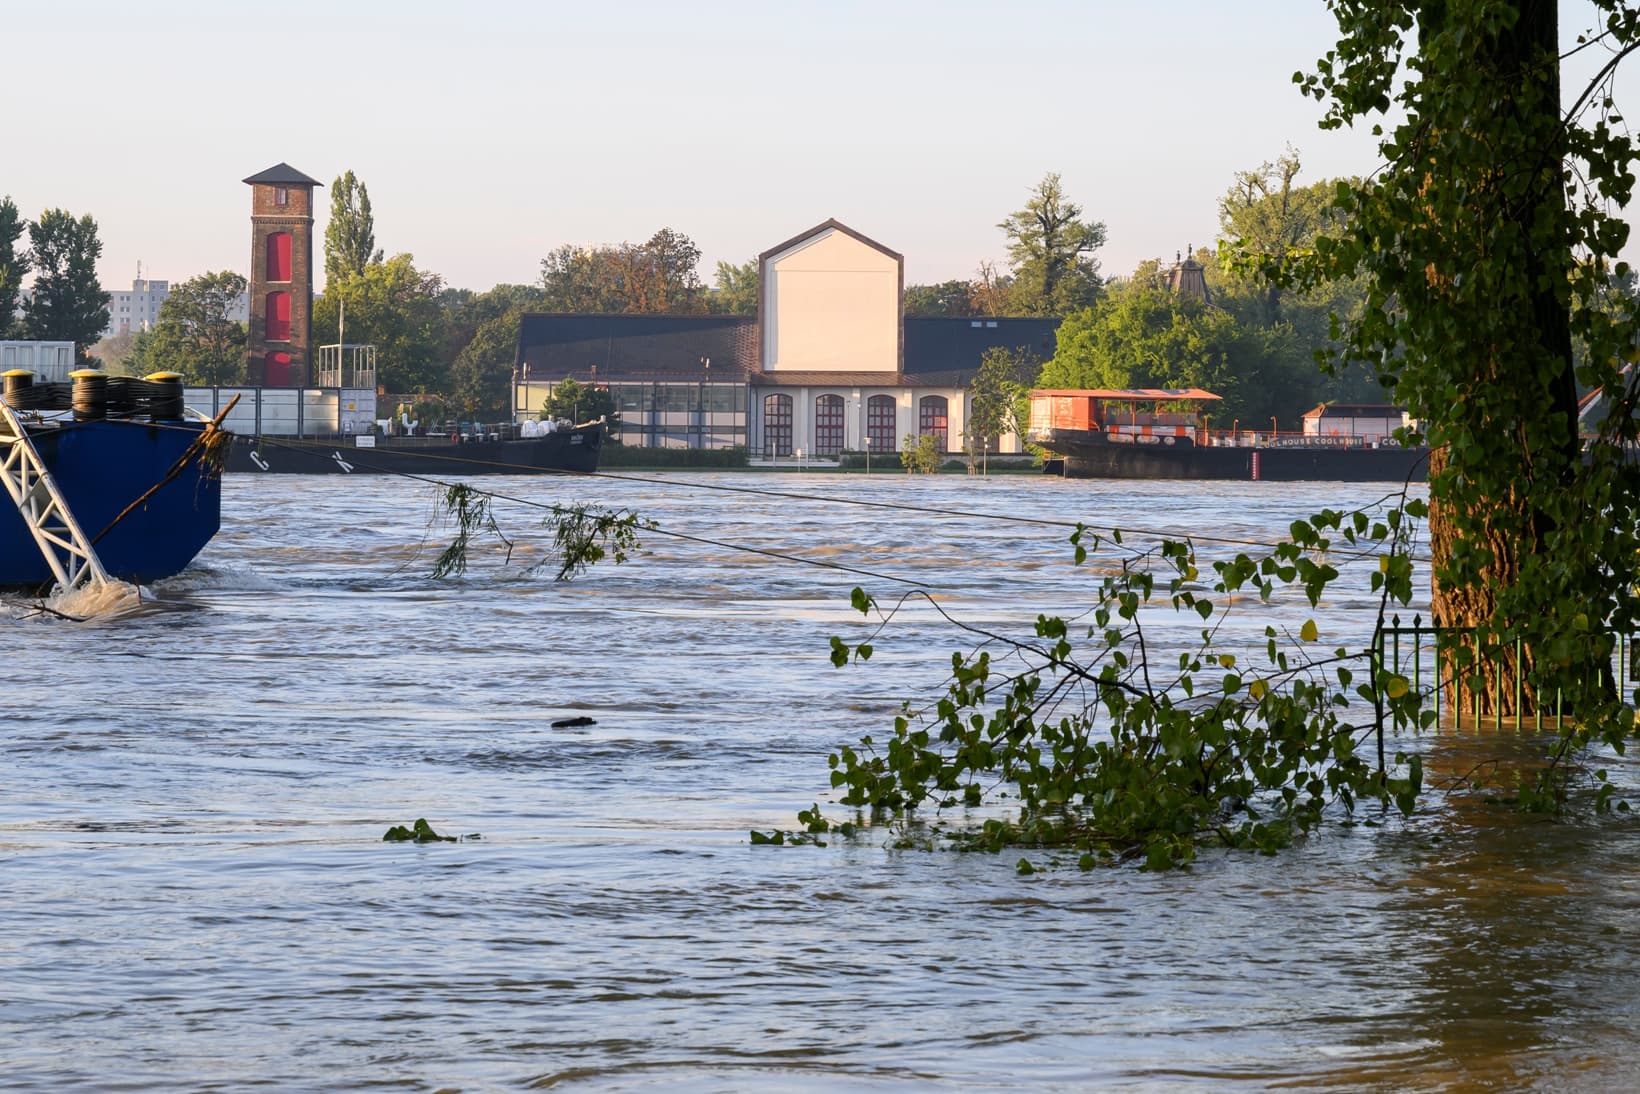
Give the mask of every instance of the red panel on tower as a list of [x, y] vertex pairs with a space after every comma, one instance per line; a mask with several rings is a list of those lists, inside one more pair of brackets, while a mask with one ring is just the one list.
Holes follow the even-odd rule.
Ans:
[[268, 292], [266, 299], [266, 340], [271, 341], [289, 341], [291, 336], [291, 299], [290, 292]]
[[265, 354], [263, 386], [278, 387], [291, 386], [292, 380], [291, 357], [289, 353], [275, 351]]
[[292, 278], [292, 235], [286, 231], [267, 236], [266, 280], [273, 282], [289, 282]]

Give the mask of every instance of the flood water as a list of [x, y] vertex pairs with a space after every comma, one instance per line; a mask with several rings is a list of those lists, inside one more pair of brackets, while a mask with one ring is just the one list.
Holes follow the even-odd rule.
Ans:
[[[1297, 514], [1371, 501], [1378, 487], [1340, 484], [1188, 484], [794, 473], [607, 480], [488, 479], [513, 558], [482, 544], [462, 579], [428, 577], [449, 530], [430, 527], [432, 488], [403, 480], [229, 477], [220, 538], [137, 615], [99, 624], [13, 617], [0, 786], [0, 1088], [28, 1090], [836, 1090], [1147, 1089], [1616, 1090], [1639, 1086], [1640, 830], [1629, 816], [1526, 820], [1473, 794], [1433, 795], [1411, 822], [1330, 829], [1276, 858], [1209, 850], [1186, 872], [1054, 869], [1020, 878], [1014, 856], [892, 850], [872, 836], [827, 847], [751, 847], [747, 830], [794, 826], [795, 811], [827, 796], [827, 751], [887, 725], [903, 699], [936, 688], [959, 641], [920, 603], [879, 639], [869, 664], [832, 669], [827, 639], [866, 636], [847, 594], [858, 583], [886, 603], [920, 580], [961, 618], [1021, 633], [1039, 611], [1084, 607], [1093, 576], [1071, 565], [1065, 528], [952, 513], [1004, 514], [1272, 541]], [[584, 498], [634, 509], [688, 540], [647, 532], [643, 554], [563, 585], [524, 566], [542, 554], [539, 504]], [[1325, 642], [1364, 642], [1373, 605], [1361, 573], [1314, 612], [1292, 601], [1237, 609], [1249, 631], [1316, 616]], [[1528, 738], [1426, 737], [1432, 781], [1532, 752]], [[471, 841], [420, 846], [382, 843], [385, 829], [420, 818]], [[704, 484], [919, 506], [917, 511], [699, 489]], [[738, 550], [739, 546], [857, 567], [875, 578]], [[1611, 758], [1612, 779], [1640, 798], [1634, 765]]]

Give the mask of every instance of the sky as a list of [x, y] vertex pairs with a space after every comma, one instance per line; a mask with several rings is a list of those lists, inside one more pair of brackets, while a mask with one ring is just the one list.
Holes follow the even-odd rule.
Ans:
[[[1098, 257], [1107, 276], [1218, 238], [1217, 203], [1237, 173], [1297, 148], [1307, 181], [1372, 171], [1379, 162], [1369, 131], [1319, 131], [1320, 104], [1302, 97], [1291, 80], [1331, 46], [1336, 30], [1323, 0], [1080, 0], [579, 1], [281, 0], [277, 3], [177, 0], [5, 0], [3, 47], [10, 102], [0, 154], [0, 187], [29, 219], [54, 206], [97, 219], [104, 288], [125, 288], [136, 275], [178, 281], [212, 269], [249, 270], [249, 188], [239, 181], [282, 160], [327, 184], [349, 168], [369, 187], [378, 245], [465, 289], [538, 280], [540, 259], [559, 245], [640, 242], [664, 225], [689, 235], [701, 249], [706, 280], [719, 260], [740, 263], [830, 217], [905, 255], [908, 284], [972, 277], [984, 261], [1006, 267], [1006, 241], [997, 226], [1049, 171], [1109, 236]], [[1589, 16], [1567, 0], [1563, 39]], [[321, 240], [329, 192], [317, 192], [316, 240]]]

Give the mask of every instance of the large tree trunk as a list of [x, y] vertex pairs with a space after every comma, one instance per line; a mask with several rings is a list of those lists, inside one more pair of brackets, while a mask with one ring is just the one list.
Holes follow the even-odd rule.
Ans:
[[[1493, 94], [1477, 107], [1472, 131], [1482, 134], [1504, 130], [1533, 134], [1538, 164], [1521, 164], [1518, 149], [1501, 146], [1491, 189], [1480, 194], [1467, 214], [1519, 229], [1519, 238], [1542, 238], [1531, 226], [1562, 220], [1567, 205], [1562, 170], [1565, 142], [1560, 115], [1556, 0], [1518, 0], [1519, 17], [1514, 26], [1491, 36], [1475, 33], [1475, 64], [1490, 74]], [[1518, 270], [1519, 299], [1528, 300], [1537, 345], [1496, 345], [1490, 384], [1522, 389], [1496, 392], [1506, 397], [1468, 423], [1470, 429], [1518, 439], [1519, 472], [1526, 480], [1561, 474], [1578, 458], [1577, 402], [1566, 286], [1573, 260], [1568, 246], [1552, 245], [1527, 248]], [[1511, 621], [1499, 618], [1501, 598], [1518, 583], [1523, 560], [1544, 549], [1550, 519], [1520, 495], [1476, 497], [1461, 486], [1465, 468], [1455, 465], [1445, 447], [1430, 453], [1431, 508], [1428, 526], [1434, 570], [1431, 611], [1436, 625], [1460, 634], [1485, 625], [1507, 629]], [[1534, 660], [1532, 650], [1510, 642], [1492, 646], [1482, 639], [1477, 659], [1459, 650], [1475, 651], [1475, 641], [1449, 638], [1443, 664], [1449, 709], [1469, 719], [1478, 708], [1483, 718], [1526, 716], [1553, 702], [1538, 703], [1529, 684], [1517, 688], [1517, 671], [1526, 674]], [[1461, 581], [1443, 580], [1443, 571], [1457, 549], [1480, 546], [1491, 557]], [[1547, 416], [1564, 420], [1557, 451], [1532, 451], [1543, 444], [1544, 430], [1526, 428], [1527, 420]], [[1519, 382], [1521, 356], [1561, 363], [1555, 373], [1528, 386]], [[1445, 8], [1437, 2], [1424, 13], [1421, 34], [1441, 30]]]

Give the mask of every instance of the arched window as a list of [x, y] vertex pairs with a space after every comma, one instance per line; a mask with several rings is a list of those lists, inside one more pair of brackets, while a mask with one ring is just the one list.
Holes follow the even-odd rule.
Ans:
[[764, 402], [764, 429], [765, 445], [764, 458], [787, 457], [793, 455], [793, 404], [791, 396], [783, 393], [766, 395]]
[[292, 280], [292, 235], [288, 232], [278, 232], [267, 236], [266, 271], [266, 280], [270, 282], [288, 282]]
[[835, 456], [841, 452], [844, 442], [844, 400], [840, 395], [829, 394], [818, 397], [815, 406], [815, 431], [814, 454], [818, 456]]
[[871, 453], [890, 454], [898, 451], [897, 424], [897, 409], [895, 399], [887, 395], [874, 395], [869, 398], [867, 412], [867, 439]]
[[948, 401], [944, 396], [923, 396], [920, 401], [919, 436], [931, 436], [935, 438], [938, 451], [942, 453], [949, 451], [948, 419]]
[[269, 341], [289, 341], [291, 337], [291, 299], [290, 292], [268, 292], [266, 299], [265, 338]]
[[272, 387], [291, 387], [293, 382], [290, 354], [282, 351], [271, 351], [265, 354], [263, 386]]

